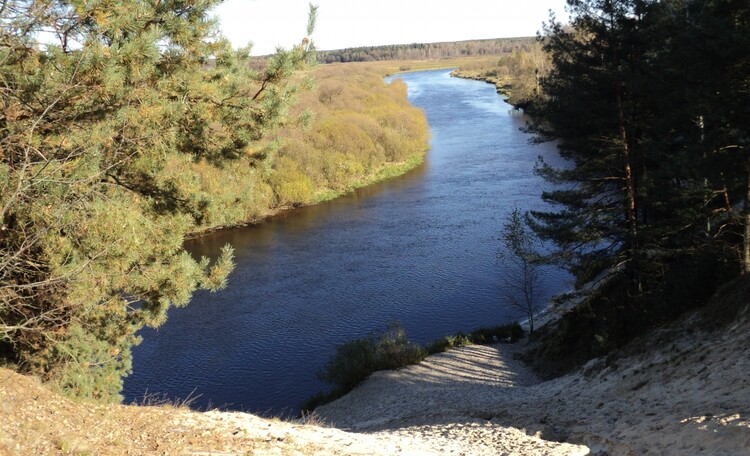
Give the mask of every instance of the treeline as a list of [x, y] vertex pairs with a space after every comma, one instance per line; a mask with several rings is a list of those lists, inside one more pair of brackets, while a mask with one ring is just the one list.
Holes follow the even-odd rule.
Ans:
[[449, 58], [509, 54], [519, 51], [527, 51], [534, 45], [534, 38], [523, 37], [521, 38], [509, 38], [433, 43], [422, 43], [351, 48], [319, 52], [319, 62], [324, 63], [368, 62], [375, 61], [444, 59]]
[[750, 3], [737, 0], [585, 0], [568, 3], [573, 17], [570, 27], [550, 22], [542, 42], [552, 61], [551, 71], [540, 80], [542, 93], [537, 98], [533, 128], [539, 140], [556, 139], [569, 167], [557, 168], [540, 163], [539, 174], [560, 187], [542, 195], [555, 209], [530, 213], [529, 221], [538, 234], [558, 247], [547, 259], [571, 270], [579, 290], [571, 297], [582, 302], [564, 318], [545, 356], [561, 359], [567, 354], [599, 355], [644, 331], [708, 301], [717, 288], [750, 270]]
[[[318, 90], [309, 80], [315, 48], [307, 40], [268, 59], [261, 67], [250, 65], [248, 49], [237, 51], [217, 35], [208, 15], [212, 1], [91, 3], [69, 2], [41, 3], [21, 0], [3, 3], [0, 36], [0, 242], [0, 362], [37, 375], [76, 396], [104, 400], [118, 400], [123, 378], [131, 369], [130, 354], [139, 328], [163, 324], [169, 307], [187, 305], [194, 290], [223, 288], [234, 263], [229, 245], [215, 261], [193, 258], [182, 248], [185, 236], [202, 230], [256, 220], [280, 208], [314, 201], [367, 181], [385, 168], [403, 167], [409, 157], [420, 159], [428, 144], [424, 114], [408, 105], [403, 84], [385, 85], [379, 73], [333, 74], [320, 67]], [[316, 9], [311, 6], [308, 36], [313, 32]]]

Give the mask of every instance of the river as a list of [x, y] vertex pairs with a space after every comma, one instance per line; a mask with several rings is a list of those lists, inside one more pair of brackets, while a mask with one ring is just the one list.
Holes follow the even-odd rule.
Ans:
[[[368, 334], [394, 320], [401, 322], [413, 342], [426, 343], [448, 334], [517, 320], [520, 314], [502, 301], [503, 271], [497, 260], [502, 223], [515, 206], [525, 210], [545, 207], [539, 196], [547, 184], [532, 172], [538, 155], [553, 164], [561, 162], [553, 144], [529, 145], [529, 135], [520, 131], [526, 120], [497, 94], [491, 84], [448, 77], [447, 69], [398, 75], [407, 83], [410, 102], [426, 111], [431, 130], [431, 148], [423, 165], [399, 178], [367, 187], [333, 201], [289, 212], [259, 225], [216, 232], [196, 240], [187, 247], [195, 255], [215, 256], [222, 245], [229, 243], [235, 247], [236, 267], [225, 290], [217, 293], [197, 293], [188, 307], [170, 310], [167, 323], [157, 330], [142, 330], [143, 343], [134, 348], [133, 374], [126, 378], [124, 392], [126, 403], [143, 398], [146, 392], [172, 398], [194, 397], [194, 408], [216, 407], [270, 415], [295, 414], [301, 402], [317, 392], [331, 389], [316, 378], [316, 372], [333, 353], [337, 344]], [[546, 269], [540, 285], [544, 299], [570, 287], [568, 276], [559, 270]]]

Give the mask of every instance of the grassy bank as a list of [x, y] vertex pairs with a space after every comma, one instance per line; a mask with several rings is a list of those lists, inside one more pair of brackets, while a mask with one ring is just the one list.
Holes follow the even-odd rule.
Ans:
[[311, 204], [315, 204], [331, 200], [360, 188], [398, 177], [419, 166], [424, 162], [425, 153], [415, 153], [402, 162], [394, 163], [390, 163], [368, 175], [358, 180], [353, 182], [345, 188], [337, 190], [328, 189], [317, 192]]

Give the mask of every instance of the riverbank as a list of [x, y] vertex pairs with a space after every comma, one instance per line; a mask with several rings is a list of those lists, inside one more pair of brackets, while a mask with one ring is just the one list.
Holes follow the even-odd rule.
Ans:
[[429, 149], [425, 147], [424, 151], [414, 153], [408, 156], [402, 162], [389, 163], [369, 174], [349, 183], [345, 188], [336, 190], [328, 189], [318, 190], [310, 201], [269, 208], [265, 211], [247, 220], [230, 224], [203, 227], [188, 234], [185, 239], [191, 240], [217, 231], [260, 224], [269, 219], [299, 208], [323, 203], [350, 193], [358, 189], [396, 178], [405, 174], [423, 164]]
[[327, 201], [369, 185], [399, 176], [421, 165], [429, 149], [429, 126], [423, 112], [410, 104], [405, 83], [384, 83], [384, 70], [369, 66], [348, 64], [318, 67], [309, 75], [317, 81], [315, 89], [301, 94], [296, 107], [296, 117], [309, 119], [305, 128], [297, 120], [279, 129], [239, 157], [227, 176], [216, 176], [216, 170], [209, 166], [192, 164], [184, 169], [175, 170], [178, 175], [191, 175], [190, 185], [213, 203], [207, 206], [187, 238], [194, 238], [212, 232], [229, 228], [253, 225], [290, 210]]
[[459, 66], [452, 72], [451, 76], [490, 83], [495, 86], [497, 92], [505, 97], [507, 102], [518, 109], [522, 109], [528, 112], [533, 106], [533, 101], [540, 93], [540, 77], [548, 73], [551, 64], [542, 49], [540, 43], [536, 42], [522, 51], [500, 56], [492, 61], [476, 62]]
[[512, 79], [505, 77], [499, 77], [496, 75], [490, 75], [482, 71], [463, 70], [459, 68], [452, 71], [450, 76], [455, 77], [483, 82], [491, 84], [495, 86], [497, 93], [506, 97], [510, 96], [512, 88]]
[[51, 455], [95, 453], [101, 455], [223, 454], [228, 455], [417, 455], [462, 454], [475, 456], [505, 454], [528, 455], [743, 455], [750, 446], [750, 382], [746, 374], [750, 369], [750, 313], [747, 306], [734, 323], [719, 329], [700, 331], [696, 314], [636, 342], [612, 363], [598, 358], [576, 373], [543, 383], [515, 358], [525, 344], [463, 347], [429, 357], [423, 363], [399, 370], [376, 373], [352, 393], [320, 409], [312, 424], [263, 419], [249, 414], [212, 411], [204, 414], [169, 405], [147, 407], [87, 404], [61, 397], [42, 386], [38, 380], [0, 368], [0, 453], [13, 456], [30, 454]]

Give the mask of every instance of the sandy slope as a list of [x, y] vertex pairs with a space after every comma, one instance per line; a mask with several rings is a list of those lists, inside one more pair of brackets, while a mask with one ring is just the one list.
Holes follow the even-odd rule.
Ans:
[[475, 455], [583, 455], [590, 453], [587, 447], [543, 440], [539, 435], [530, 435], [509, 423], [494, 419], [498, 411], [492, 408], [492, 401], [497, 398], [521, 400], [525, 390], [540, 381], [521, 363], [513, 359], [511, 355], [521, 347], [515, 345], [463, 347], [430, 357], [420, 364], [395, 371], [377, 372], [353, 392], [333, 403], [318, 409], [317, 413], [320, 419], [344, 429], [381, 436], [397, 435], [406, 438], [431, 442], [437, 449], [438, 454]]
[[[685, 320], [681, 327], [655, 334], [640, 344], [652, 347], [647, 353], [623, 358], [605, 368], [603, 360], [594, 360], [581, 372], [548, 382], [536, 382], [525, 368], [512, 360], [515, 346], [469, 347], [428, 359], [424, 364], [392, 372], [379, 372], [347, 396], [318, 410], [320, 417], [341, 427], [363, 432], [392, 432], [414, 438], [432, 435], [450, 423], [484, 422], [486, 426], [523, 428], [528, 432], [548, 439], [571, 441], [587, 445], [593, 454], [630, 455], [750, 455], [750, 325], [746, 314], [740, 323], [722, 333], [704, 333], [687, 331], [694, 323]], [[490, 434], [473, 436], [484, 444], [497, 445], [499, 455], [507, 450], [501, 436]]]
[[22, 376], [5, 369], [0, 369], [0, 455], [66, 455], [70, 454], [115, 455], [434, 455], [443, 454], [466, 455], [495, 455], [499, 454], [550, 455], [587, 454], [584, 449], [570, 445], [547, 442], [514, 429], [502, 427], [484, 420], [464, 420], [414, 429], [391, 430], [370, 434], [347, 432], [333, 428], [263, 419], [250, 414], [221, 412], [198, 413], [182, 408], [167, 407], [101, 406], [81, 403], [64, 398], [44, 388], [36, 379]]
[[396, 371], [377, 373], [349, 395], [318, 410], [321, 419], [342, 429], [267, 420], [249, 414], [213, 412], [199, 413], [172, 407], [95, 406], [65, 399], [43, 388], [38, 381], [0, 368], [0, 455], [71, 454], [121, 455], [437, 455], [576, 455], [593, 454], [626, 455], [750, 455], [750, 316], [746, 313], [741, 322], [721, 333], [688, 332], [691, 321], [669, 332], [655, 334], [641, 346], [660, 347], [641, 354], [623, 358], [606, 367], [602, 360], [592, 362], [582, 372], [542, 383], [512, 356], [523, 345], [472, 346], [431, 357], [421, 364]]

